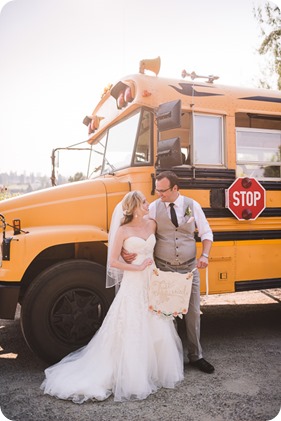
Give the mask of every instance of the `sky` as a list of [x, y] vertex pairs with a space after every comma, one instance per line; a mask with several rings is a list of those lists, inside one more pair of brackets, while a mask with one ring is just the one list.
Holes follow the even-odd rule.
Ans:
[[[199, 0], [37, 0], [0, 0], [0, 173], [13, 171], [19, 173], [51, 175], [51, 153], [54, 148], [64, 147], [87, 140], [87, 127], [82, 124], [83, 118], [92, 113], [105, 87], [110, 83], [116, 83], [120, 77], [138, 72], [140, 60], [161, 56], [161, 69], [158, 76], [180, 78], [183, 69], [205, 75], [214, 74], [219, 76], [221, 84], [253, 87], [257, 85], [264, 59], [256, 52], [261, 40], [260, 27], [254, 16], [253, 8], [266, 3], [262, 0]], [[86, 173], [86, 163], [84, 155], [69, 156], [75, 152], [61, 152], [58, 171], [65, 176], [73, 175], [79, 171]], [[281, 5], [281, 0], [276, 0], [275, 4]]]

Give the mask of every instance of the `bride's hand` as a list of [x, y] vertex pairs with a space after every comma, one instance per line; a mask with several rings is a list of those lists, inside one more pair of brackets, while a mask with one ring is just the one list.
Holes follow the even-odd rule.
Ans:
[[147, 258], [147, 260], [146, 258], [140, 266], [139, 264], [140, 270], [140, 271], [144, 270], [147, 266], [149, 266], [153, 264], [153, 259], [149, 258]]

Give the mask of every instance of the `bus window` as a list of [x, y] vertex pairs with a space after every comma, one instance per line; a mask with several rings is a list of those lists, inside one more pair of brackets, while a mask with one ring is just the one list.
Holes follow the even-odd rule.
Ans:
[[199, 165], [220, 166], [224, 165], [223, 127], [223, 116], [219, 116], [203, 114], [193, 114], [193, 124], [192, 121], [192, 114], [189, 112], [184, 112], [181, 117], [181, 127], [176, 129], [169, 130], [160, 133], [160, 141], [179, 137], [181, 142], [182, 162], [185, 165]]
[[122, 121], [109, 129], [107, 139], [103, 168], [103, 173], [109, 173], [118, 169], [125, 168], [131, 166], [132, 157], [137, 133], [140, 115], [140, 112], [137, 113]]
[[153, 130], [152, 132], [153, 124], [153, 116], [151, 112], [144, 110], [142, 114], [137, 141], [136, 147], [134, 155], [134, 164], [144, 165], [145, 164], [151, 164], [151, 149]]
[[272, 115], [264, 114], [266, 115], [256, 113], [240, 112], [235, 113], [235, 125], [238, 129], [238, 127], [250, 128], [276, 130], [281, 130], [281, 119], [280, 115]]
[[193, 164], [220, 165], [224, 165], [223, 140], [223, 117], [221, 116], [208, 115], [198, 114], [194, 114], [193, 123], [193, 136], [194, 140], [193, 151]]
[[[191, 112], [186, 112], [181, 114], [181, 127], [174, 129], [167, 130], [159, 133], [159, 142], [163, 141], [167, 141], [172, 139], [179, 138], [180, 140], [180, 146], [182, 155], [181, 160], [181, 164], [187, 165], [191, 165], [190, 156], [190, 146], [191, 138], [190, 140], [191, 128]], [[162, 163], [159, 161], [160, 165]], [[167, 159], [166, 162], [167, 164]]]
[[281, 176], [281, 131], [277, 130], [266, 130], [251, 128], [236, 128], [236, 135], [237, 161], [237, 176], [245, 176], [254, 177], [258, 179], [276, 179], [280, 180]]
[[95, 145], [92, 146], [92, 149], [89, 157], [88, 164], [87, 178], [93, 178], [97, 177], [101, 174], [104, 156], [105, 146], [106, 134], [103, 134]]

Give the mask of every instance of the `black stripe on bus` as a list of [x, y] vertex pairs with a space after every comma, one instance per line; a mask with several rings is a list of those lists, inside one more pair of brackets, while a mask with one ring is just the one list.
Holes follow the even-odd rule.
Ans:
[[[207, 190], [218, 189], [228, 189], [235, 180], [235, 179], [229, 181], [224, 179], [189, 179], [185, 180], [179, 179], [179, 189], [196, 190], [204, 190], [209, 189]], [[281, 190], [281, 182], [273, 181], [264, 181], [258, 180], [259, 182], [266, 191], [277, 191]]]
[[[202, 91], [202, 89], [207, 88], [202, 85], [196, 84], [183, 83], [179, 83], [180, 88], [177, 88], [179, 87], [172, 85], [168, 85], [171, 87], [181, 94], [183, 95], [190, 96], [206, 97], [213, 96], [223, 96], [226, 94], [222, 93], [218, 93], [210, 92], [209, 88], [210, 89], [214, 89], [217, 87], [213, 86], [208, 86], [206, 91]], [[196, 89], [197, 86], [201, 88], [198, 92]]]
[[281, 279], [279, 278], [272, 278], [268, 279], [256, 280], [240, 281], [236, 281], [235, 284], [235, 292], [246, 291], [254, 290], [258, 290], [274, 288], [280, 288], [281, 286]]
[[250, 97], [245, 97], [239, 98], [237, 99], [247, 100], [251, 100], [265, 102], [281, 103], [281, 98], [276, 97], [260, 96], [252, 96]]
[[[207, 218], [227, 218], [231, 217], [235, 218], [231, 211], [229, 209], [225, 208], [218, 209], [214, 208], [203, 208], [203, 210]], [[274, 217], [281, 217], [281, 209], [280, 207], [277, 207], [273, 208], [267, 208], [258, 216], [261, 217], [267, 217], [265, 218]]]
[[[182, 189], [192, 190], [221, 189], [228, 189], [235, 180], [236, 179], [235, 170], [231, 169], [193, 168], [188, 168], [180, 166], [181, 167], [163, 168], [157, 168], [156, 172], [156, 176], [161, 172], [167, 170], [172, 170], [179, 178], [179, 188]], [[263, 181], [259, 180], [259, 183], [263, 186], [265, 190], [276, 191], [281, 190], [281, 181]]]
[[156, 173], [158, 174], [162, 171], [167, 170], [171, 170], [176, 173], [179, 178], [181, 182], [185, 182], [187, 178], [191, 180], [195, 180], [204, 178], [205, 179], [209, 178], [216, 179], [222, 179], [229, 180], [233, 182], [236, 179], [235, 170], [231, 169], [206, 168], [201, 168], [178, 166], [179, 167], [165, 168], [157, 169]]
[[251, 230], [247, 231], [231, 231], [217, 232], [213, 232], [214, 239], [215, 243], [217, 241], [237, 241], [258, 240], [264, 240], [281, 239], [281, 231], [279, 230], [257, 230], [249, 231]]

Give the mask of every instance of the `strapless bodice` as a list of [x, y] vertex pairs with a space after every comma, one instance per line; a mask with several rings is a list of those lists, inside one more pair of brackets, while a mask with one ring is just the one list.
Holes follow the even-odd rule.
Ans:
[[137, 256], [134, 262], [135, 263], [137, 264], [142, 262], [145, 258], [150, 256], [152, 257], [155, 244], [156, 240], [154, 234], [152, 234], [146, 239], [136, 236], [132, 236], [127, 238], [124, 242], [124, 247], [128, 252], [137, 254]]

